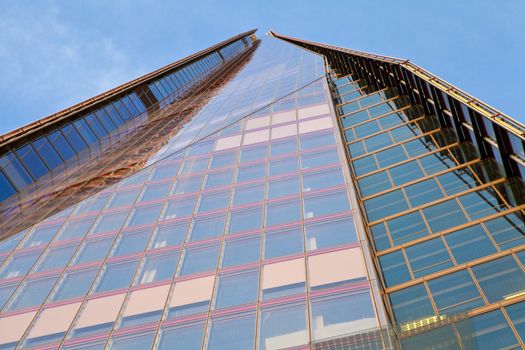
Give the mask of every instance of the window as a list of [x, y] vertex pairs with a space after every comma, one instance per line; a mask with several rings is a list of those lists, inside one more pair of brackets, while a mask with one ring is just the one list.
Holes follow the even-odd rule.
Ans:
[[42, 257], [37, 265], [38, 267], [33, 271], [37, 272], [46, 271], [62, 268], [66, 265], [78, 247], [75, 245], [68, 245], [70, 246], [55, 247], [49, 248], [46, 254]]
[[281, 202], [268, 202], [266, 205], [266, 225], [268, 226], [281, 224], [289, 222], [293, 222], [301, 220], [301, 206], [299, 200], [288, 200]]
[[93, 234], [99, 233], [118, 230], [122, 227], [128, 215], [128, 211], [122, 211], [124, 212], [108, 213], [102, 214], [98, 219], [92, 232]]
[[454, 232], [444, 236], [446, 241], [450, 248], [450, 249], [458, 264], [470, 261], [496, 252], [496, 249], [480, 225], [476, 225], [471, 227]]
[[495, 214], [503, 210], [508, 209], [494, 189], [489, 187], [479, 191], [470, 193], [459, 197], [459, 200], [470, 218], [473, 220], [479, 219], [492, 214]]
[[412, 278], [410, 274], [402, 251], [396, 251], [379, 257], [379, 261], [381, 266], [381, 271], [382, 271], [386, 286], [389, 287], [408, 281]]
[[262, 179], [266, 177], [266, 162], [261, 164], [253, 164], [239, 167], [238, 172], [237, 182], [252, 181], [250, 180]]
[[485, 222], [484, 225], [488, 230], [502, 251], [503, 250], [523, 244], [525, 241], [525, 216], [519, 212], [510, 214]]
[[333, 133], [329, 132], [325, 133], [308, 134], [304, 134], [300, 136], [300, 147], [302, 151], [321, 147], [335, 144], [335, 139]]
[[159, 344], [159, 350], [170, 350], [177, 348], [187, 350], [201, 350], [205, 325], [204, 322], [195, 322], [197, 323], [183, 324], [179, 324], [175, 326], [161, 328]]
[[198, 216], [193, 219], [192, 229], [191, 227], [190, 241], [195, 241], [207, 239], [223, 235], [224, 231], [225, 221], [226, 219], [224, 213], [219, 215], [209, 216]]
[[390, 299], [394, 315], [398, 325], [415, 320], [423, 319], [434, 315], [434, 311], [431, 304], [426, 290], [424, 284], [419, 284], [390, 294]]
[[110, 349], [115, 350], [137, 350], [146, 349], [150, 348], [153, 342], [155, 335], [155, 330], [151, 331], [145, 331], [133, 332], [125, 335], [115, 336], [110, 340]]
[[127, 226], [138, 226], [143, 225], [152, 224], [156, 222], [159, 216], [163, 206], [162, 204], [156, 204], [158, 205], [153, 205], [137, 207], [133, 209], [129, 222]]
[[457, 323], [456, 327], [464, 344], [467, 344], [469, 348], [482, 350], [503, 349], [519, 348], [518, 342], [514, 334], [500, 310], [495, 310]]
[[137, 196], [140, 190], [140, 188], [139, 188], [127, 191], [121, 191], [114, 193], [113, 197], [110, 202], [108, 206], [108, 208], [112, 208], [125, 207], [132, 205], [134, 203]]
[[132, 279], [135, 273], [136, 268], [138, 264], [137, 260], [133, 261], [128, 261], [117, 263], [107, 263], [102, 273], [102, 276], [94, 292], [104, 292], [117, 289], [126, 288], [130, 285]]
[[198, 212], [203, 212], [212, 211], [225, 208], [228, 206], [230, 197], [230, 191], [225, 192], [204, 193], [201, 195]]
[[75, 260], [75, 264], [79, 264], [88, 262], [97, 261], [104, 259], [113, 243], [114, 236], [93, 240], [89, 240], [84, 243], [80, 249], [80, 253], [78, 255]]
[[204, 171], [208, 166], [209, 160], [206, 156], [206, 158], [194, 158], [186, 159], [183, 164], [181, 168], [181, 174], [186, 174], [199, 172]]
[[345, 218], [341, 219], [312, 223], [308, 223], [305, 225], [306, 233], [307, 247], [308, 251], [327, 248], [339, 245], [350, 243], [357, 242], [357, 238], [354, 221], [350, 219]]
[[265, 183], [260, 183], [247, 186], [239, 186], [235, 187], [233, 203], [234, 206], [240, 205], [258, 202], [262, 202], [264, 198], [265, 192]]
[[259, 349], [264, 350], [279, 349], [301, 345], [308, 344], [309, 340], [306, 321], [306, 305], [304, 303], [290, 304], [289, 305], [270, 308], [262, 308], [261, 313], [260, 322]]
[[383, 171], [366, 177], [359, 180], [358, 181], [360, 192], [363, 197], [369, 196], [389, 189], [392, 187], [387, 171]]
[[263, 159], [264, 158], [266, 158], [267, 149], [265, 144], [264, 146], [260, 146], [248, 148], [243, 148], [241, 151], [241, 162], [245, 162]]
[[340, 186], [345, 184], [343, 175], [340, 168], [335, 168], [322, 171], [317, 171], [313, 173], [307, 174], [303, 174], [302, 178], [303, 178], [302, 190], [305, 192]]
[[251, 263], [259, 260], [261, 239], [260, 235], [252, 236], [251, 236], [234, 239], [230, 239], [225, 241], [224, 255], [223, 260], [223, 267], [226, 267]]
[[525, 302], [520, 302], [506, 307], [505, 309], [516, 329], [522, 340], [525, 335]]
[[64, 276], [53, 294], [52, 299], [53, 302], [58, 301], [84, 296], [88, 291], [98, 271], [98, 267], [94, 268], [70, 271], [66, 272]]
[[161, 180], [175, 177], [176, 176], [180, 166], [180, 163], [171, 163], [171, 164], [159, 166], [154, 169], [154, 172], [151, 178], [152, 181]]
[[205, 349], [212, 350], [248, 349], [253, 349], [254, 345], [255, 331], [255, 314], [246, 314], [234, 317], [212, 318], [210, 322], [208, 345]]
[[395, 186], [398, 186], [408, 182], [416, 180], [425, 176], [418, 162], [415, 160], [389, 169], [392, 178]]
[[22, 245], [24, 248], [28, 247], [32, 247], [41, 245], [46, 244], [51, 241], [51, 240], [57, 231], [60, 225], [54, 225], [50, 226], [37, 226]]
[[73, 220], [66, 222], [60, 231], [56, 240], [67, 240], [77, 238], [84, 237], [89, 230], [94, 221], [96, 216], [89, 217]]
[[168, 183], [159, 184], [153, 185], [148, 185], [144, 188], [140, 201], [147, 201], [161, 199], [166, 197], [172, 185], [171, 181]]
[[41, 251], [26, 253], [19, 253], [13, 256], [10, 261], [4, 263], [3, 269], [0, 273], [0, 278], [11, 278], [20, 276], [24, 276], [30, 269], [39, 256]]
[[325, 150], [317, 152], [301, 153], [301, 166], [302, 170], [307, 169], [315, 168], [331, 164], [339, 164], [340, 162], [339, 155], [336, 149], [328, 149], [330, 150]]
[[395, 246], [418, 239], [419, 238], [430, 235], [427, 228], [419, 211], [417, 211], [412, 213], [393, 219], [387, 221], [387, 225], [394, 244]]
[[6, 302], [7, 302], [14, 291], [18, 286], [18, 283], [14, 283], [12, 284], [0, 285], [0, 309], [4, 306]]
[[293, 153], [297, 153], [297, 139], [295, 138], [285, 140], [272, 142], [270, 146], [270, 156], [272, 157]]
[[230, 185], [233, 181], [233, 173], [232, 169], [227, 171], [211, 173], [208, 173], [205, 187], [206, 189], [213, 188]]
[[437, 183], [434, 179], [429, 179], [409, 186], [405, 187], [405, 192], [407, 196], [412, 207], [417, 207], [436, 200], [443, 198], [443, 194]]
[[484, 305], [484, 302], [472, 278], [467, 270], [463, 270], [427, 282], [437, 308], [440, 315], [451, 315], [473, 309]]
[[211, 165], [210, 169], [215, 169], [234, 165], [236, 160], [237, 156], [236, 152], [230, 152], [226, 153], [214, 154]]
[[284, 256], [302, 253], [304, 249], [303, 244], [303, 238], [301, 226], [296, 227], [276, 230], [269, 230], [265, 232], [265, 254], [264, 258], [267, 259], [278, 258]]
[[269, 176], [275, 176], [298, 171], [298, 161], [297, 157], [291, 157], [293, 158], [288, 158], [276, 160], [271, 160], [269, 163]]
[[187, 216], [191, 215], [194, 209], [196, 201], [196, 197], [190, 197], [171, 199], [168, 202], [166, 211], [163, 217], [164, 219], [168, 219]]
[[268, 198], [272, 199], [284, 196], [294, 195], [299, 193], [299, 177], [292, 177], [290, 178], [284, 178], [274, 179], [269, 182], [268, 187]]
[[231, 210], [230, 215], [228, 233], [231, 234], [237, 233], [245, 231], [254, 230], [260, 229], [262, 225], [262, 207], [260, 206], [239, 210]]
[[163, 223], [157, 226], [155, 233], [155, 238], [153, 239], [153, 243], [152, 248], [159, 248], [176, 245], [182, 244], [186, 237], [186, 231], [188, 228], [188, 220], [179, 221], [168, 223]]
[[257, 302], [259, 275], [258, 270], [250, 270], [237, 273], [219, 276], [219, 280], [215, 304], [216, 309], [251, 303]]
[[312, 299], [311, 304], [313, 335], [314, 340], [336, 337], [348, 333], [348, 329], [351, 325], [352, 333], [367, 330], [377, 327], [377, 322], [375, 318], [374, 308], [368, 290], [350, 293], [331, 295], [324, 297]]
[[176, 270], [177, 263], [179, 258], [179, 252], [175, 251], [163, 254], [146, 256], [145, 261], [137, 280], [137, 284], [141, 284], [153, 282], [160, 281], [172, 278]]
[[262, 299], [267, 300], [302, 293], [304, 293], [306, 288], [305, 281], [305, 267], [304, 258], [297, 258], [297, 259], [282, 261], [266, 264], [263, 266], [262, 289]]
[[113, 256], [120, 256], [132, 254], [144, 251], [149, 239], [150, 235], [150, 230], [140, 230], [142, 231], [130, 232], [123, 232], [115, 245]]
[[183, 276], [209, 271], [215, 270], [219, 254], [220, 245], [207, 245], [209, 246], [199, 247], [186, 248], [184, 253], [182, 266], [181, 270], [180, 275]]
[[407, 202], [401, 190], [396, 190], [368, 200], [364, 202], [365, 207], [368, 218], [371, 222], [378, 220], [384, 217], [390, 216], [405, 210], [409, 209]]
[[391, 242], [390, 244], [389, 238], [386, 231], [385, 226], [383, 223], [382, 223], [375, 225], [371, 226], [371, 232], [375, 248], [378, 251], [386, 249], [391, 247]]
[[374, 154], [381, 168], [382, 167], [387, 167], [403, 161], [407, 159], [407, 157], [401, 146], [395, 146], [379, 152]]
[[468, 221], [465, 215], [455, 200], [450, 200], [445, 202], [437, 204], [433, 206], [423, 209], [423, 212], [426, 218], [431, 229], [434, 233], [456, 226], [460, 225]]
[[502, 258], [472, 267], [473, 272], [488, 300], [491, 303], [506, 299], [517, 293], [522, 293], [525, 289], [525, 274], [512, 256], [507, 256]]
[[204, 176], [201, 175], [197, 176], [193, 176], [186, 178], [179, 178], [176, 183], [175, 187], [174, 194], [180, 194], [196, 192], [200, 190], [202, 182], [203, 182], [203, 177]]
[[19, 288], [17, 293], [8, 306], [7, 310], [12, 310], [30, 307], [42, 304], [53, 287], [59, 276], [53, 276], [51, 277], [47, 277], [36, 279], [30, 279], [25, 281]]
[[445, 247], [443, 241], [439, 238], [424, 242], [406, 248], [406, 254], [415, 278], [453, 266], [451, 259]]

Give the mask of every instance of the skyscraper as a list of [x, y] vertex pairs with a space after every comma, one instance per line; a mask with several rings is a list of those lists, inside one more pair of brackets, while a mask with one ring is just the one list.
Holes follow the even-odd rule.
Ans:
[[93, 98], [0, 137], [0, 349], [150, 349], [492, 349], [525, 347], [525, 227], [524, 222], [525, 126], [409, 62], [297, 39], [271, 32], [259, 39], [253, 29]]

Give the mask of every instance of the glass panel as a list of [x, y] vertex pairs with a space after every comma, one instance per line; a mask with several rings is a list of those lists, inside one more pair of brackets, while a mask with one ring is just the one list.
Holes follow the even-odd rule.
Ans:
[[431, 229], [435, 233], [456, 226], [458, 226], [466, 222], [467, 222], [467, 218], [455, 200], [451, 200], [423, 209], [423, 212], [426, 218]]
[[525, 333], [525, 302], [520, 302], [506, 307], [505, 309], [518, 333], [521, 338], [524, 339]]
[[389, 169], [391, 175], [395, 186], [398, 186], [408, 182], [416, 180], [425, 176], [418, 162], [416, 161], [412, 161]]
[[265, 183], [261, 183], [248, 186], [236, 186], [233, 203], [235, 205], [240, 205], [252, 203], [259, 202], [263, 201], [265, 193]]
[[265, 231], [265, 259], [270, 259], [295, 254], [302, 253], [304, 249], [302, 232], [301, 227], [296, 227], [279, 230]]
[[54, 225], [50, 226], [37, 226], [22, 245], [24, 248], [37, 246], [49, 243], [57, 231], [60, 225]]
[[427, 282], [437, 308], [440, 315], [451, 315], [470, 310], [484, 305], [484, 302], [472, 278], [467, 270], [457, 272]]
[[138, 284], [141, 284], [170, 279], [172, 278], [176, 270], [177, 263], [179, 258], [179, 252], [175, 251], [159, 255], [146, 256], [145, 262], [139, 275], [137, 281]]
[[18, 254], [13, 256], [9, 262], [5, 262], [2, 270], [0, 274], [0, 278], [11, 278], [20, 276], [24, 276], [30, 269], [36, 260], [39, 256], [41, 252], [39, 250], [38, 252], [26, 253]]
[[152, 248], [159, 248], [168, 246], [172, 246], [181, 244], [185, 239], [188, 226], [188, 221], [184, 220], [171, 223], [165, 223], [161, 224], [156, 228], [156, 232], [153, 241]]
[[317, 340], [341, 336], [349, 332], [356, 333], [377, 327], [374, 309], [368, 290], [364, 291], [334, 295], [312, 300], [311, 305], [313, 336], [314, 340]]
[[258, 235], [243, 238], [230, 240], [226, 240], [225, 244], [223, 262], [223, 267], [226, 267], [251, 263], [259, 260], [260, 252], [261, 237]]
[[298, 200], [289, 200], [285, 202], [268, 202], [266, 210], [266, 225], [270, 226], [273, 225], [283, 224], [284, 223], [297, 221], [301, 220], [301, 208], [300, 204]]
[[58, 278], [58, 276], [49, 277], [40, 279], [28, 280], [22, 284], [17, 293], [8, 306], [9, 310], [21, 309], [22, 308], [30, 307], [42, 304], [46, 298], [53, 287]]
[[434, 315], [434, 311], [431, 304], [426, 290], [423, 284], [419, 284], [393, 293], [389, 295], [394, 315], [398, 325], [411, 321], [424, 319]]
[[200, 200], [198, 212], [204, 212], [216, 210], [228, 207], [230, 196], [230, 191], [226, 192], [212, 193], [203, 193]]
[[412, 185], [405, 187], [405, 192], [407, 196], [412, 207], [416, 207], [443, 198], [443, 193], [434, 179], [429, 179]]
[[147, 201], [165, 198], [167, 196], [170, 189], [172, 185], [171, 181], [170, 183], [166, 183], [154, 185], [148, 185], [144, 188], [140, 201]]
[[453, 266], [453, 264], [443, 242], [440, 238], [437, 238], [432, 240], [420, 243], [406, 248], [406, 254], [415, 278]]
[[510, 214], [485, 222], [484, 225], [488, 230], [498, 245], [502, 250], [517, 246], [525, 243], [525, 216], [520, 212]]
[[313, 223], [307, 223], [305, 226], [308, 252], [318, 249], [322, 249], [344, 244], [357, 242], [357, 236], [355, 226], [353, 220], [347, 218]]
[[291, 178], [285, 178], [275, 179], [269, 182], [268, 187], [268, 198], [270, 199], [277, 198], [283, 196], [293, 195], [298, 194], [299, 190], [299, 177], [293, 177]]
[[306, 305], [303, 303], [292, 305], [288, 305], [274, 308], [262, 309], [259, 326], [260, 327], [259, 344], [259, 349], [281, 349], [298, 345], [307, 344], [309, 340], [306, 321]]
[[92, 240], [86, 241], [80, 249], [80, 253], [75, 260], [75, 263], [78, 264], [95, 261], [101, 260], [105, 258], [109, 250], [113, 243], [114, 237], [102, 238], [104, 239]]
[[224, 214], [219, 215], [209, 216], [199, 216], [194, 218], [191, 230], [190, 241], [195, 241], [207, 239], [223, 235], [225, 228], [224, 228], [226, 219]]
[[370, 221], [372, 222], [408, 209], [410, 209], [407, 202], [401, 190], [396, 190], [389, 193], [385, 194], [379, 196], [365, 201], [364, 203], [367, 215]]
[[138, 350], [150, 348], [153, 342], [155, 334], [155, 331], [143, 331], [141, 332], [133, 332], [129, 334], [122, 336], [114, 336], [110, 341], [110, 349], [115, 350]]
[[252, 230], [260, 229], [262, 225], [262, 207], [255, 207], [247, 209], [239, 210], [231, 210], [230, 215], [228, 233], [231, 234]]
[[72, 246], [58, 247], [49, 248], [46, 254], [40, 259], [39, 263], [37, 263], [37, 268], [33, 271], [36, 272], [47, 271], [62, 268], [68, 263], [73, 254], [76, 250], [77, 246], [73, 244]]
[[359, 180], [358, 182], [360, 191], [362, 197], [364, 197], [390, 189], [392, 187], [387, 171], [382, 172], [368, 176]]
[[465, 349], [472, 349], [487, 350], [498, 349], [504, 349], [519, 348], [518, 342], [500, 310], [496, 310], [460, 322], [456, 325]]
[[197, 197], [190, 197], [171, 199], [168, 202], [166, 210], [163, 217], [164, 219], [168, 219], [187, 216], [191, 215], [194, 209]]
[[215, 270], [216, 269], [220, 246], [218, 245], [209, 245], [209, 246], [189, 248], [186, 248], [183, 258], [182, 269], [181, 267], [180, 275], [182, 276], [209, 271]]
[[144, 251], [150, 237], [150, 233], [149, 229], [144, 231], [134, 232], [126, 232], [121, 235], [114, 249], [113, 256], [120, 256], [132, 254]]
[[317, 195], [312, 195], [304, 197], [304, 217], [306, 218], [317, 217], [325, 215], [333, 214], [341, 212], [350, 210], [350, 207], [348, 197], [346, 191], [340, 191], [333, 193], [324, 193]]
[[163, 327], [161, 328], [159, 344], [158, 350], [171, 350], [176, 348], [183, 350], [201, 350], [205, 324], [202, 322], [197, 322], [199, 323], [184, 324], [168, 327]]
[[251, 303], [257, 301], [258, 291], [259, 272], [256, 270], [252, 270], [228, 275], [220, 275], [215, 304], [216, 309]]
[[99, 233], [117, 230], [121, 228], [125, 221], [128, 215], [127, 210], [122, 212], [112, 213], [107, 213], [100, 215], [91, 233]]
[[163, 206], [161, 203], [157, 205], [153, 205], [140, 207], [135, 208], [132, 213], [129, 222], [127, 226], [135, 226], [151, 224], [156, 222], [159, 216]]
[[98, 271], [98, 267], [85, 270], [70, 271], [66, 273], [62, 280], [61, 280], [52, 297], [52, 301], [57, 301], [84, 296], [88, 291]]
[[254, 349], [255, 327], [255, 314], [250, 315], [244, 315], [240, 316], [219, 318], [211, 320], [207, 350], [227, 350], [234, 349], [245, 350]]
[[417, 211], [388, 221], [387, 220], [387, 225], [394, 244], [394, 245], [398, 245], [429, 235], [429, 232], [424, 222], [420, 212]]
[[96, 216], [74, 220], [67, 221], [60, 231], [59, 235], [54, 239], [58, 240], [65, 240], [77, 238], [84, 237], [89, 230], [94, 221]]
[[243, 166], [239, 167], [237, 181], [238, 182], [250, 181], [258, 179], [262, 179], [266, 177], [266, 163], [260, 164], [252, 164], [248, 166]]
[[507, 256], [502, 258], [472, 267], [473, 272], [487, 298], [490, 303], [510, 298], [514, 295], [523, 293], [525, 290], [525, 274], [512, 256]]
[[281, 175], [286, 173], [297, 172], [298, 168], [298, 159], [295, 157], [290, 158], [275, 160], [271, 160], [269, 164], [269, 176]]
[[447, 243], [458, 264], [470, 261], [497, 252], [493, 244], [484, 231], [480, 224], [462, 230], [460, 230], [444, 236]]
[[339, 155], [336, 149], [332, 149], [328, 150], [325, 150], [317, 152], [303, 153], [301, 155], [301, 169], [306, 170], [304, 169], [309, 169], [331, 164], [339, 164], [340, 162]]
[[382, 271], [386, 286], [389, 287], [408, 281], [412, 278], [411, 277], [403, 255], [402, 251], [398, 251], [385, 255], [379, 257], [379, 261], [381, 266], [381, 271]]
[[126, 288], [129, 286], [134, 275], [136, 268], [138, 264], [138, 261], [128, 261], [120, 263], [108, 263], [105, 267], [100, 280], [94, 292], [104, 292], [117, 289]]

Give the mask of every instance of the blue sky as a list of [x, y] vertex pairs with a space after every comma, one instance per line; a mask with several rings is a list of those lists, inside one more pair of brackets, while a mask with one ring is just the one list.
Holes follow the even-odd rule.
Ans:
[[525, 0], [448, 0], [432, 1], [410, 0], [284, 1], [179, 1], [125, 0], [61, 1], [1, 0], [0, 6], [0, 78], [1, 134], [60, 110], [245, 30], [259, 27], [259, 37], [269, 29], [288, 35], [386, 55], [409, 59], [524, 123], [525, 114], [520, 103], [525, 96], [525, 67], [521, 61], [525, 53]]

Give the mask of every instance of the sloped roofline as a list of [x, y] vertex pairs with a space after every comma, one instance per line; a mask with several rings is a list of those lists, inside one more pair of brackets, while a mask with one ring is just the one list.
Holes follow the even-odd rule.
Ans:
[[241, 33], [214, 45], [162, 67], [149, 73], [139, 77], [93, 97], [53, 114], [30, 123], [0, 136], [0, 146], [4, 146], [10, 142], [25, 136], [40, 129], [73, 116], [80, 111], [90, 108], [119, 94], [127, 92], [140, 85], [149, 82], [166, 73], [200, 58], [229, 44], [243, 37], [251, 35], [255, 33], [258, 29], [253, 29], [248, 31]]
[[268, 35], [293, 43], [311, 45], [352, 55], [400, 66], [410, 71], [438, 89], [442, 91], [473, 109], [514, 134], [525, 140], [525, 125], [484, 102], [471, 95], [421, 67], [411, 62], [407, 59], [403, 59], [360, 51], [296, 38], [280, 34], [270, 30]]

